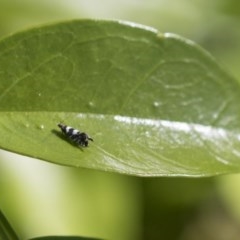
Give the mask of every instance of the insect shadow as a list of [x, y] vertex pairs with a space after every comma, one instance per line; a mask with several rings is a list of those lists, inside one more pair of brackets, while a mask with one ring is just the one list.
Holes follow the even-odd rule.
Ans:
[[61, 139], [68, 143], [69, 144], [80, 149], [81, 151], [85, 151], [82, 149], [84, 148], [80, 146], [66, 138], [62, 132], [55, 130], [57, 129], [52, 129], [51, 132]]

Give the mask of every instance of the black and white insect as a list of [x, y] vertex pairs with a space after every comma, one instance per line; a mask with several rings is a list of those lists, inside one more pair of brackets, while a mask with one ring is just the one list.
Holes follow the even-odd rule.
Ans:
[[78, 145], [87, 147], [88, 145], [88, 140], [92, 141], [94, 140], [85, 133], [66, 125], [59, 123], [58, 126], [62, 131], [64, 135], [65, 135], [72, 141]]

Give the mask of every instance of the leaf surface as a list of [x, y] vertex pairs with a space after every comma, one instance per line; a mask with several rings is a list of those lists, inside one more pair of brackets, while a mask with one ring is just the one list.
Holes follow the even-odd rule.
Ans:
[[[225, 73], [206, 52], [190, 41], [171, 34], [162, 34], [153, 29], [129, 23], [106, 21], [81, 20], [41, 27], [17, 34], [0, 41], [0, 114], [1, 134], [0, 145], [3, 149], [64, 165], [97, 169], [141, 176], [203, 176], [240, 171], [240, 148], [239, 144], [240, 116], [240, 91], [239, 84]], [[57, 125], [60, 122], [86, 132], [94, 139], [88, 148], [79, 148], [62, 135]]]

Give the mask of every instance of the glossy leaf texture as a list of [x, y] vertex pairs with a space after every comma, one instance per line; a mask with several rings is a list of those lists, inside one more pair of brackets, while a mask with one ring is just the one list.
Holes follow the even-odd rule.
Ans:
[[[238, 82], [223, 71], [211, 56], [193, 42], [172, 34], [161, 34], [157, 30], [131, 23], [112, 21], [78, 20], [45, 26], [19, 33], [2, 40], [0, 44], [0, 125], [1, 129], [0, 148], [63, 165], [88, 168], [141, 176], [206, 176], [226, 173], [239, 172], [240, 168], [240, 88]], [[56, 125], [60, 122], [86, 132], [95, 140], [86, 148], [80, 148], [67, 140]]]

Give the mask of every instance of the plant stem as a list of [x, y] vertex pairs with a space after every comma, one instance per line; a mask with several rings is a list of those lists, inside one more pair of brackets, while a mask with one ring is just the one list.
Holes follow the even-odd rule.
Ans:
[[9, 223], [3, 214], [1, 210], [0, 211], [0, 240], [19, 240], [19, 239]]

